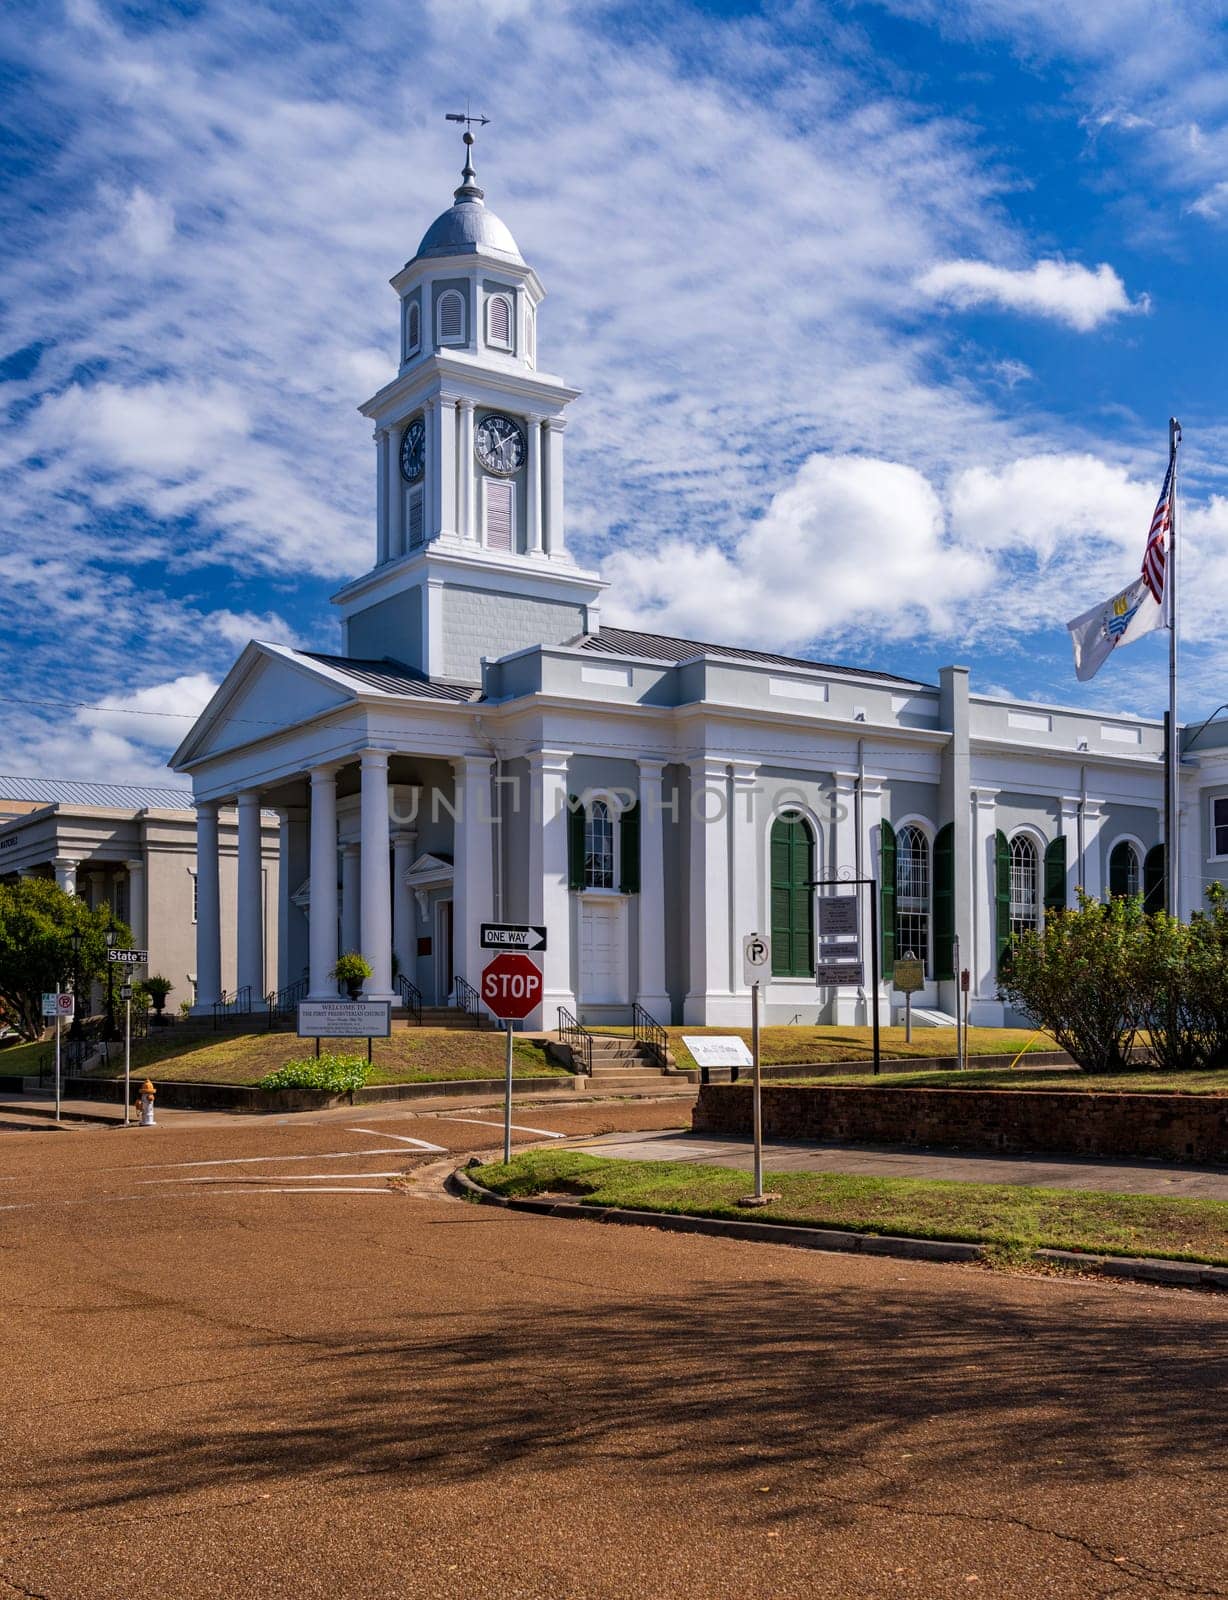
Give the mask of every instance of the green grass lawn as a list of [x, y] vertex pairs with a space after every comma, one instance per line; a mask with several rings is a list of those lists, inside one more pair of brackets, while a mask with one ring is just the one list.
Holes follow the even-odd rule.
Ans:
[[[871, 1059], [873, 1049], [872, 1027], [803, 1026], [775, 1025], [761, 1028], [761, 1058], [764, 1065], [839, 1063]], [[904, 1026], [882, 1027], [880, 1049], [883, 1058], [919, 1058], [956, 1055], [955, 1030], [914, 1027], [911, 1043], [906, 1043]], [[1051, 1051], [1057, 1048], [1050, 1037], [1022, 1029], [969, 1028], [968, 1045], [969, 1055], [998, 1054], [1016, 1055], [1020, 1050]], [[694, 1070], [695, 1062], [683, 1042], [683, 1034], [739, 1036], [750, 1045], [750, 1028], [726, 1027], [669, 1027], [666, 1031], [678, 1067]], [[601, 1033], [630, 1034], [631, 1028], [600, 1028]]]
[[786, 1082], [801, 1085], [842, 1085], [875, 1087], [1036, 1090], [1073, 1092], [1228, 1094], [1228, 1070], [1193, 1072], [1165, 1072], [1146, 1067], [1112, 1074], [1085, 1073], [1077, 1069], [1045, 1069], [1029, 1072], [1024, 1066], [1014, 1069], [951, 1071], [915, 1071], [883, 1073], [868, 1080], [864, 1072], [837, 1074], [773, 1081], [774, 1087]]
[[54, 1054], [54, 1040], [50, 1041], [8, 1045], [0, 1049], [0, 1076], [34, 1076], [38, 1074], [41, 1060], [49, 1053]]
[[504, 1195], [566, 1194], [584, 1204], [617, 1206], [672, 1213], [819, 1226], [860, 1232], [986, 1243], [1007, 1259], [1021, 1260], [1040, 1247], [1117, 1255], [1142, 1255], [1228, 1265], [1228, 1202], [1059, 1190], [1004, 1185], [806, 1173], [772, 1173], [765, 1186], [783, 1198], [750, 1213], [735, 1202], [753, 1189], [750, 1173], [696, 1164], [601, 1159], [584, 1153], [552, 1149], [527, 1151], [508, 1164], [490, 1165], [472, 1174], [484, 1186]]
[[[294, 1059], [314, 1055], [314, 1040], [280, 1032], [222, 1033], [176, 1038], [172, 1027], [132, 1046], [132, 1072], [165, 1080], [250, 1085]], [[374, 1039], [371, 1084], [381, 1084], [501, 1078], [505, 1070], [505, 1036], [501, 1033], [427, 1028], [396, 1030], [389, 1039]], [[515, 1040], [513, 1072], [516, 1077], [571, 1077], [565, 1070], [548, 1063], [542, 1050], [522, 1039]], [[322, 1039], [321, 1050], [366, 1056], [366, 1039]], [[113, 1048], [112, 1064], [93, 1075], [110, 1076], [123, 1069], [123, 1045]]]

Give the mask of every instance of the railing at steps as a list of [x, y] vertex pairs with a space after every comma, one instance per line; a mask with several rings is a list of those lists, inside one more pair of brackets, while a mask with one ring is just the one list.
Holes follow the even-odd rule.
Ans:
[[638, 1003], [633, 1003], [633, 1028], [635, 1041], [646, 1046], [653, 1051], [660, 1066], [664, 1069], [668, 1064], [668, 1036], [665, 1028], [661, 1025]]
[[251, 985], [240, 987], [232, 996], [223, 995], [222, 999], [213, 1005], [213, 1026], [215, 1030], [224, 1022], [235, 1020], [250, 1015], [252, 1010], [252, 996]]
[[473, 1018], [475, 1027], [481, 1027], [482, 1008], [481, 998], [477, 990], [463, 978], [457, 977], [455, 981], [455, 994], [457, 1007]]
[[418, 987], [403, 975], [398, 975], [396, 982], [401, 999], [402, 1006], [409, 1011], [419, 1026], [422, 1026], [423, 997]]
[[591, 1077], [593, 1070], [593, 1036], [566, 1007], [558, 1007], [558, 1032], [560, 1042], [571, 1049], [573, 1061], [578, 1064], [582, 1073]]
[[306, 998], [309, 988], [309, 979], [303, 978], [280, 990], [269, 994], [266, 998], [268, 1011], [268, 1028], [272, 1032], [280, 1021], [294, 1012], [299, 1002]]

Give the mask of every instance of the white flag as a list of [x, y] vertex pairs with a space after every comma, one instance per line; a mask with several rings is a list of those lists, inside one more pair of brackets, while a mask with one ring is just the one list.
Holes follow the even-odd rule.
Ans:
[[1067, 624], [1072, 637], [1077, 677], [1081, 682], [1091, 679], [1115, 648], [1135, 640], [1153, 631], [1168, 626], [1164, 605], [1156, 601], [1144, 578], [1140, 577], [1127, 588], [1107, 601], [1093, 607]]

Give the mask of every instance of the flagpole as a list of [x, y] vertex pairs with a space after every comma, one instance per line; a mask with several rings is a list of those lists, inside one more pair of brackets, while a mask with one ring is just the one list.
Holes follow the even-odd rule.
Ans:
[[1176, 417], [1170, 417], [1170, 519], [1167, 576], [1169, 611], [1169, 704], [1166, 722], [1165, 826], [1166, 910], [1175, 918], [1179, 913], [1179, 853], [1178, 830], [1179, 806], [1179, 726], [1177, 714], [1178, 698], [1178, 570], [1177, 451], [1182, 438], [1181, 424]]

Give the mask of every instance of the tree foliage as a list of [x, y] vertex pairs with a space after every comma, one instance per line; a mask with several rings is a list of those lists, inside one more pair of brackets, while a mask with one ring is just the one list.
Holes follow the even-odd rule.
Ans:
[[82, 900], [63, 891], [51, 880], [28, 876], [11, 883], [0, 883], [0, 995], [22, 1037], [33, 1042], [42, 1036], [41, 995], [71, 984], [74, 970], [73, 931], [81, 933], [81, 946], [76, 965], [82, 987], [103, 975], [106, 965], [105, 929], [113, 926], [122, 945], [132, 942], [128, 927], [111, 919], [108, 907], [91, 911]]

